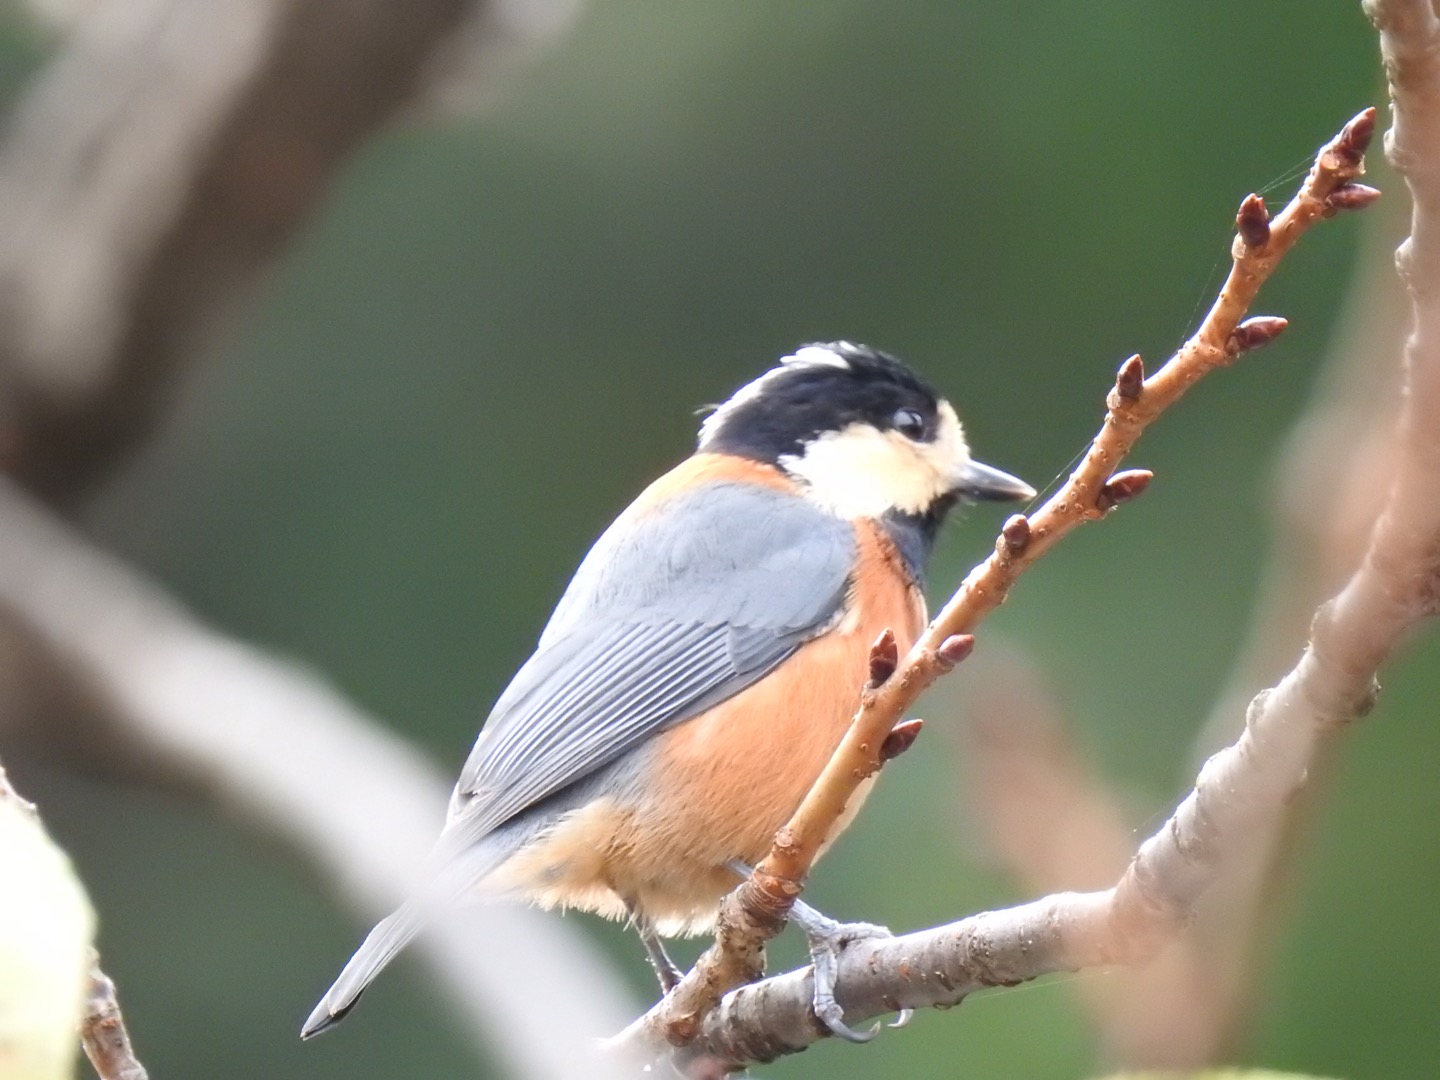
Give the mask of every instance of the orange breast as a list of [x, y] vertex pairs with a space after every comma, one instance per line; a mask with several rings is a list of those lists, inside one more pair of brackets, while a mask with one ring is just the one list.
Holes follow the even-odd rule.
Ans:
[[501, 871], [505, 880], [542, 904], [581, 907], [622, 918], [627, 900], [656, 923], [662, 933], [694, 932], [711, 925], [720, 899], [736, 880], [724, 866], [728, 860], [758, 861], [825, 765], [856, 710], [872, 643], [886, 627], [894, 631], [903, 651], [911, 646], [925, 624], [924, 600], [909, 583], [897, 553], [877, 524], [856, 522], [859, 559], [845, 610], [832, 630], [807, 643], [775, 671], [731, 699], [657, 737], [649, 754], [650, 768], [637, 788], [579, 809]]

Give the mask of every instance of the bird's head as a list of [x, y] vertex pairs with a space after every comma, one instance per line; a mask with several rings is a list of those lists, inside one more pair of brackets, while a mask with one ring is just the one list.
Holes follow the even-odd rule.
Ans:
[[1015, 477], [972, 459], [956, 410], [898, 359], [865, 346], [840, 342], [805, 346], [741, 389], [704, 419], [699, 438], [699, 451], [738, 455], [777, 466], [802, 486], [811, 497], [838, 515], [847, 518], [899, 515], [939, 520], [959, 500], [1021, 501], [1035, 496], [1034, 488]]

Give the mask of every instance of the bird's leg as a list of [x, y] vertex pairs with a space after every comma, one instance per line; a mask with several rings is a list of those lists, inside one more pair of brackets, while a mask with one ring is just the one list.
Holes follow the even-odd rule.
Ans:
[[[856, 941], [894, 936], [888, 928], [868, 923], [842, 923], [825, 915], [807, 903], [797, 899], [792, 904], [789, 918], [805, 932], [812, 961], [814, 986], [812, 1004], [816, 1017], [835, 1035], [852, 1042], [868, 1042], [876, 1036], [882, 1026], [878, 1023], [864, 1032], [853, 1029], [843, 1021], [843, 1011], [835, 997], [839, 957], [845, 947]], [[913, 1017], [913, 1009], [903, 1009], [889, 1026], [902, 1027]], [[743, 877], [750, 876], [751, 868], [740, 860], [732, 860], [728, 866]]]
[[[878, 1023], [865, 1031], [858, 1031], [845, 1024], [842, 1009], [834, 996], [840, 953], [850, 944], [861, 940], [893, 937], [887, 927], [861, 922], [843, 923], [829, 917], [802, 901], [795, 900], [789, 917], [805, 932], [814, 970], [813, 1008], [817, 1016], [833, 1034], [853, 1042], [867, 1042], [874, 1038], [882, 1026]], [[902, 1027], [912, 1018], [913, 1010], [903, 1009], [889, 1026]]]
[[669, 957], [660, 938], [650, 920], [640, 913], [635, 903], [627, 900], [626, 905], [630, 915], [631, 922], [637, 933], [645, 950], [649, 962], [657, 978], [663, 994], [668, 994], [681, 980], [684, 975]]

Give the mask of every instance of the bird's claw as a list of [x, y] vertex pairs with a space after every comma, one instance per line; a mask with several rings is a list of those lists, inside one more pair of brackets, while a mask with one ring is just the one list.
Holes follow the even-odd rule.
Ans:
[[[825, 915], [804, 901], [795, 900], [789, 916], [806, 934], [813, 967], [813, 988], [812, 1007], [818, 1019], [831, 1033], [850, 1042], [863, 1043], [873, 1040], [883, 1026], [878, 1022], [865, 1031], [856, 1030], [844, 1022], [842, 1009], [835, 997], [839, 957], [845, 946], [860, 940], [894, 937], [889, 928], [869, 923], [842, 923]], [[914, 1015], [913, 1009], [905, 1008], [887, 1026], [897, 1028], [906, 1026]], [[727, 864], [740, 877], [748, 877], [752, 871], [749, 865], [739, 860], [733, 860]]]
[[[817, 1017], [831, 1033], [850, 1042], [861, 1043], [871, 1041], [879, 1032], [881, 1025], [877, 1023], [864, 1031], [857, 1030], [844, 1023], [842, 1008], [835, 997], [834, 990], [838, 976], [838, 961], [841, 950], [854, 938], [814, 934], [806, 933], [812, 960], [814, 984], [812, 1006]], [[836, 924], [837, 928], [850, 929], [842, 924]]]
[[[863, 1031], [852, 1028], [844, 1022], [842, 1009], [835, 997], [835, 988], [838, 977], [838, 963], [841, 952], [852, 943], [863, 940], [893, 936], [887, 928], [867, 923], [842, 923], [825, 916], [802, 902], [796, 904], [792, 915], [805, 931], [812, 961], [814, 976], [813, 1009], [817, 1017], [831, 1033], [850, 1042], [861, 1043], [870, 1041], [882, 1030], [880, 1022]], [[890, 1027], [900, 1027], [909, 1021], [913, 1010], [902, 1010]]]

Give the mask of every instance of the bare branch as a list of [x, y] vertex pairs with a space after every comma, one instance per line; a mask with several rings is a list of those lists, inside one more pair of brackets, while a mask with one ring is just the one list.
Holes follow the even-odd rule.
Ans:
[[[64, 526], [8, 482], [0, 482], [0, 605], [16, 613], [52, 654], [49, 673], [69, 675], [100, 715], [90, 717], [90, 736], [107, 724], [125, 746], [126, 765], [147, 764], [159, 778], [190, 793], [198, 792], [279, 838], [320, 869], [349, 905], [368, 922], [396, 906], [442, 822], [449, 786], [411, 747], [359, 713], [313, 675], [205, 629], [168, 597]], [[476, 1035], [507, 1058], [509, 1074], [537, 1078], [595, 1073], [590, 1039], [634, 1016], [630, 995], [573, 926], [527, 909], [497, 904], [440, 925], [420, 946]], [[52, 737], [49, 724], [39, 724], [30, 737]]]
[[100, 968], [96, 956], [90, 976], [90, 982], [80, 1034], [82, 1045], [100, 1080], [149, 1080], [148, 1073], [135, 1056], [119, 1005], [114, 983]]
[[[1033, 516], [1007, 522], [990, 558], [971, 572], [888, 681], [864, 691], [860, 709], [829, 763], [753, 873], [722, 905], [715, 942], [675, 990], [615, 1040], [615, 1047], [684, 1045], [705, 1019], [720, 993], [756, 977], [764, 941], [778, 933], [810, 867], [856, 790], [881, 767], [880, 747], [908, 708], [954, 662], [948, 656], [1005, 598], [1022, 573], [1066, 534], [1143, 491], [1151, 476], [1144, 471], [1114, 472], [1144, 430], [1202, 377], [1275, 338], [1286, 327], [1283, 318], [1244, 318], [1258, 291], [1290, 248], [1311, 225], [1335, 212], [1326, 203], [1332, 194], [1364, 173], [1363, 155], [1373, 134], [1375, 112], [1367, 108], [1318, 152], [1314, 166], [1294, 198], [1269, 224], [1264, 244], [1256, 247], [1237, 235], [1230, 274], [1200, 328], [1157, 372], [1142, 381], [1140, 360], [1132, 356], [1119, 369], [1101, 430], [1068, 480]], [[1246, 221], [1256, 215], [1248, 198], [1236, 220]]]

